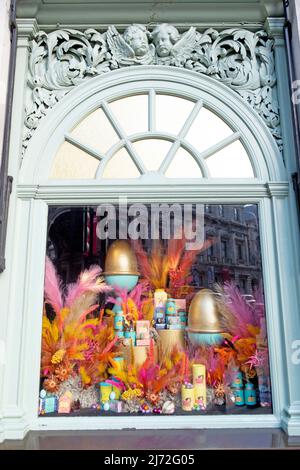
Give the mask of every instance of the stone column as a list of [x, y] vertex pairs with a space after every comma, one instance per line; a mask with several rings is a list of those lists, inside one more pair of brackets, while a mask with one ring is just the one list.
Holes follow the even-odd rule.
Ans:
[[[6, 258], [6, 270], [1, 274], [0, 293], [1, 302], [0, 315], [0, 343], [3, 356], [0, 362], [0, 441], [4, 438], [19, 438], [20, 434], [14, 429], [16, 420], [21, 424], [23, 417], [23, 412], [21, 402], [22, 397], [18, 396], [18, 388], [14, 382], [19, 379], [17, 370], [22, 353], [21, 349], [22, 327], [22, 319], [20, 315], [21, 310], [15, 306], [14, 301], [16, 290], [22, 286], [22, 279], [13, 275], [13, 263], [20, 263], [20, 273], [24, 256], [26, 252], [26, 243], [23, 247], [24, 253], [17, 253], [16, 247], [20, 238], [25, 242], [26, 238], [25, 225], [16, 226], [17, 215], [19, 209], [16, 193], [16, 186], [14, 183], [11, 195], [7, 231]], [[17, 23], [18, 33], [17, 56], [12, 116], [9, 167], [9, 174], [13, 177], [14, 181], [18, 181], [21, 153], [25, 103], [25, 92], [27, 79], [28, 67], [29, 42], [33, 33], [37, 31], [37, 25], [36, 20], [24, 20]], [[26, 214], [24, 213], [25, 221], [26, 223]]]
[[[300, 309], [299, 288], [300, 270], [299, 261], [300, 257], [299, 248], [300, 244], [299, 229], [295, 194], [292, 185], [291, 175], [297, 169], [293, 130], [292, 111], [292, 104], [289, 89], [289, 77], [287, 63], [286, 50], [283, 32], [284, 18], [268, 18], [265, 25], [270, 37], [274, 37], [275, 45], [275, 64], [283, 144], [283, 154], [289, 183], [289, 191], [288, 196], [284, 198], [277, 194], [275, 190], [271, 190], [272, 203], [275, 225], [274, 229], [278, 248], [278, 266], [277, 270], [282, 294], [281, 304], [282, 318], [282, 326], [284, 337], [284, 350], [279, 352], [283, 357], [286, 385], [287, 389], [285, 401], [283, 408], [282, 425], [289, 435], [300, 436], [300, 318], [299, 313]], [[287, 223], [284, 228], [276, 224], [276, 220], [287, 220]], [[282, 273], [290, 273], [284, 277]]]

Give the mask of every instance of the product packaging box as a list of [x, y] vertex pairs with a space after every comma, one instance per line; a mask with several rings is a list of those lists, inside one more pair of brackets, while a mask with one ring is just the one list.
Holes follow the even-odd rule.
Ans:
[[150, 322], [147, 320], [138, 320], [136, 323], [136, 336], [137, 340], [142, 340], [151, 338], [150, 337]]

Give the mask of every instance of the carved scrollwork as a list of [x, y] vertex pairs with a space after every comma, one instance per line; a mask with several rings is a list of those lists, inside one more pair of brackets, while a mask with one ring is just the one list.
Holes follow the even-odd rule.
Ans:
[[135, 65], [147, 65], [152, 64], [182, 67], [207, 75], [222, 82], [238, 93], [262, 118], [270, 129], [280, 148], [282, 144], [280, 132], [279, 112], [276, 96], [276, 82], [273, 51], [273, 41], [269, 39], [265, 31], [252, 32], [244, 29], [227, 29], [220, 32], [211, 28], [202, 33], [191, 27], [182, 34], [171, 24], [159, 24], [150, 32], [143, 25], [129, 25], [121, 35], [113, 25], [103, 34], [91, 28], [83, 32], [71, 29], [58, 30], [49, 33], [39, 32], [32, 42], [29, 61], [29, 85], [32, 90], [29, 103], [27, 104], [25, 122], [26, 129], [23, 143], [25, 151], [29, 141], [43, 116], [70, 90], [90, 77], [103, 74], [115, 69]]

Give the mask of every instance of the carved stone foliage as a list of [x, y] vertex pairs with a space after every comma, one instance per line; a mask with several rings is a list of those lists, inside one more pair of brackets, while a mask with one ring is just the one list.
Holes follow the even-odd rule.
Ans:
[[70, 29], [59, 30], [48, 33], [39, 32], [31, 43], [29, 66], [29, 85], [32, 91], [26, 110], [24, 145], [24, 151], [41, 118], [70, 90], [90, 77], [103, 74], [112, 70], [133, 65], [165, 65], [186, 68], [219, 80], [237, 92], [263, 119], [270, 129], [280, 149], [282, 145], [280, 131], [279, 113], [276, 95], [276, 80], [274, 68], [273, 43], [265, 31], [252, 32], [244, 29], [227, 29], [220, 32], [211, 28], [201, 33], [192, 27], [182, 34], [172, 24], [159, 24], [150, 31], [144, 26], [135, 24], [127, 27], [123, 33], [118, 32], [114, 26], [110, 26], [107, 31], [102, 33], [90, 28], [83, 32]]

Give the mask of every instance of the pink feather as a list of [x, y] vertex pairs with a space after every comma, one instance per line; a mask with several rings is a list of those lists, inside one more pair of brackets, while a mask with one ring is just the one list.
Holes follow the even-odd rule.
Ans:
[[88, 269], [83, 271], [80, 275], [76, 283], [70, 284], [68, 286], [66, 298], [65, 303], [67, 307], [71, 307], [75, 301], [82, 295], [88, 292], [99, 293], [105, 293], [111, 291], [111, 288], [104, 283], [96, 284], [96, 280], [102, 272], [101, 268], [97, 265], [93, 265]]
[[139, 282], [134, 289], [130, 292], [130, 296], [136, 305], [138, 310], [140, 311], [142, 307], [142, 296], [147, 292], [149, 292], [149, 287], [148, 283], [143, 282]]
[[62, 286], [62, 282], [52, 262], [49, 257], [46, 257], [45, 272], [44, 293], [45, 297], [45, 301], [50, 304], [53, 308], [56, 314], [59, 314], [59, 312], [63, 307]]
[[226, 302], [228, 307], [233, 315], [235, 319], [235, 328], [233, 332], [234, 335], [238, 335], [242, 337], [246, 337], [250, 335], [246, 325], [258, 326], [258, 318], [257, 314], [252, 306], [250, 306], [242, 296], [238, 288], [232, 283], [226, 282], [223, 287], [226, 298]]
[[261, 284], [256, 288], [254, 289], [253, 294], [254, 300], [255, 298], [254, 308], [258, 317], [265, 317], [265, 306], [264, 301], [263, 288]]
[[138, 310], [140, 310], [142, 305], [142, 299], [141, 301], [142, 296], [145, 291], [145, 287], [144, 283], [138, 283], [136, 287], [131, 291], [128, 293], [126, 288], [121, 288], [117, 286], [114, 286], [114, 290], [116, 297], [116, 298], [111, 296], [106, 300], [116, 305], [122, 305], [122, 303], [127, 303], [128, 299], [131, 299], [135, 304]]
[[94, 304], [96, 305], [93, 305], [83, 312], [80, 316], [78, 322], [81, 323], [84, 319], [85, 321], [86, 316], [93, 312], [97, 307], [98, 309], [98, 304]]

